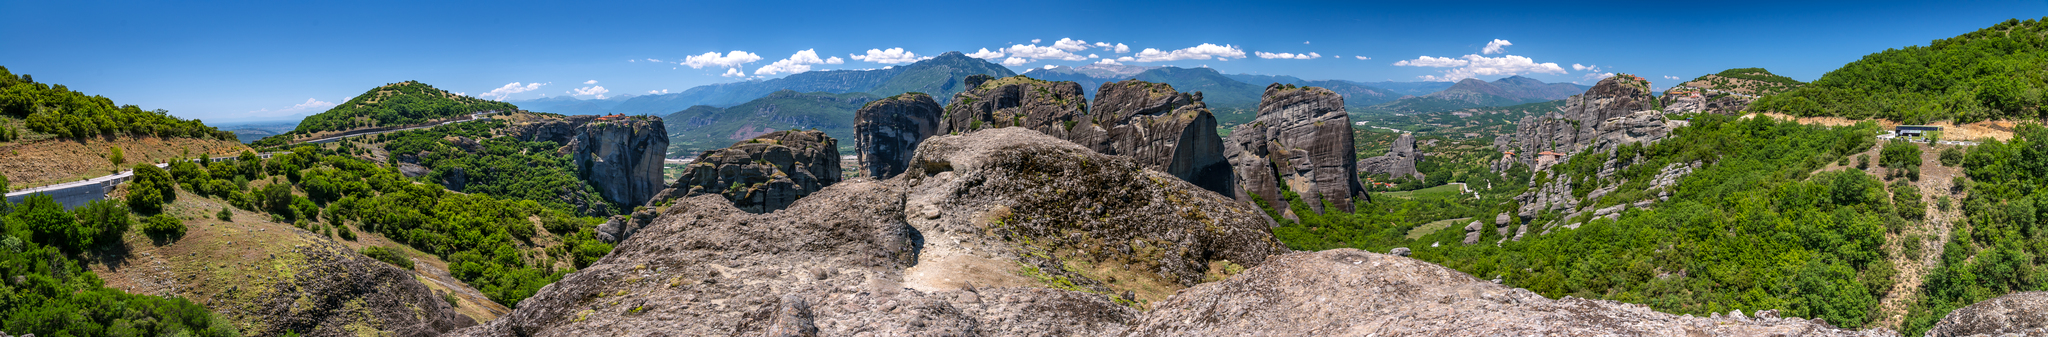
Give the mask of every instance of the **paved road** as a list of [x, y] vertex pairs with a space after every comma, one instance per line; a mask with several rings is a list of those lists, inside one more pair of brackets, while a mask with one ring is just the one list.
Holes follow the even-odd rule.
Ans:
[[[5, 193], [6, 200], [17, 203], [21, 202], [29, 195], [40, 193], [47, 194], [51, 196], [68, 209], [80, 207], [92, 201], [105, 199], [105, 195], [120, 184], [125, 182], [133, 176], [133, 170], [126, 170], [118, 173], [76, 181], [26, 188]], [[208, 158], [207, 162], [233, 160], [236, 156]], [[260, 158], [268, 158], [279, 152], [259, 154]], [[165, 168], [169, 164], [154, 164], [160, 168]]]
[[[1980, 143], [1970, 141], [1940, 140], [1936, 144], [1945, 145], [1970, 146], [1975, 146]], [[1875, 137], [1882, 141], [1889, 141], [1897, 137], [1891, 134], [1882, 134]], [[1918, 143], [1928, 143], [1923, 139], [1908, 139], [1908, 141]]]
[[300, 143], [322, 144], [336, 141], [347, 138], [374, 135], [386, 133], [431, 128], [456, 123], [474, 121], [483, 119], [482, 115], [492, 113], [496, 113], [496, 111], [487, 111], [470, 114], [466, 119], [448, 121], [436, 124], [399, 129], [365, 133], [336, 136], [308, 141]]

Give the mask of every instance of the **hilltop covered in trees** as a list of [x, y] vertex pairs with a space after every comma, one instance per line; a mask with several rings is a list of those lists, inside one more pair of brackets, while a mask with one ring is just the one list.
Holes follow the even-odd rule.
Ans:
[[1933, 41], [1926, 46], [1913, 46], [1871, 54], [1827, 74], [1809, 85], [1779, 95], [1764, 97], [1751, 106], [1752, 111], [1772, 111], [1801, 116], [1835, 116], [1851, 118], [1880, 118], [1915, 124], [1951, 119], [1960, 123], [1997, 119], [2026, 119], [2043, 117], [2043, 105], [2048, 101], [2048, 26], [2036, 19], [2022, 20], [2013, 19], [1993, 26], [1952, 38]]
[[[0, 66], [0, 114], [23, 119], [28, 130], [68, 138], [100, 136], [142, 136], [204, 138], [235, 140], [233, 133], [222, 131], [206, 125], [198, 120], [186, 120], [170, 116], [166, 110], [145, 110], [133, 105], [117, 105], [109, 98], [72, 91], [64, 85], [53, 85], [35, 82], [28, 74], [16, 75]], [[0, 141], [13, 140], [21, 135], [13, 126], [0, 127]]]

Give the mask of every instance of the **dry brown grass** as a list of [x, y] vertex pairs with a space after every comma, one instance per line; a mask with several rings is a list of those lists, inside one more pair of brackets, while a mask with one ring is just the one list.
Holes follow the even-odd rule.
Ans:
[[[1946, 121], [1931, 123], [1927, 125], [1943, 127], [1943, 139], [1950, 140], [1975, 140], [1989, 138], [2004, 141], [2010, 141], [2013, 136], [2013, 131], [2016, 126], [2024, 121], [2004, 120], [1978, 122], [1959, 125]], [[1895, 121], [1880, 119], [1857, 120], [1839, 117], [1799, 117], [1778, 113], [1758, 113], [1753, 115], [1762, 115], [1781, 120], [1793, 120], [1803, 124], [1810, 124], [1832, 126], [1847, 126], [1866, 121], [1874, 122], [1880, 127], [1888, 130], [1902, 124]]]
[[[186, 138], [128, 137], [95, 138], [83, 139], [48, 139], [20, 142], [0, 143], [0, 173], [6, 176], [12, 187], [27, 187], [74, 181], [111, 174], [139, 163], [157, 163], [177, 158], [189, 151], [190, 155], [215, 157], [235, 155], [250, 148], [235, 141]], [[127, 163], [117, 166], [107, 159], [109, 146], [117, 146], [122, 149]]]

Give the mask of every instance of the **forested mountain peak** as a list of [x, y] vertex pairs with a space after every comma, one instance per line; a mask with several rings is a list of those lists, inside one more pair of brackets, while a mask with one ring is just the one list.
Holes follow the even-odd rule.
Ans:
[[1935, 40], [1924, 46], [1910, 46], [1873, 53], [1830, 72], [1808, 85], [1781, 94], [1762, 98], [1751, 106], [1751, 110], [1778, 112], [1800, 116], [1836, 116], [1854, 119], [1879, 118], [1910, 124], [1947, 120], [1963, 123], [1986, 120], [2039, 118], [2048, 102], [2048, 95], [2039, 94], [2048, 88], [2048, 26], [2041, 19], [2011, 20], [1951, 38]]
[[1805, 82], [1774, 74], [1763, 68], [1733, 68], [1718, 73], [1701, 76], [1690, 81], [1678, 84], [1665, 91], [1666, 94], [1700, 92], [1704, 94], [1737, 94], [1747, 96], [1762, 96], [1782, 93], [1805, 85]]

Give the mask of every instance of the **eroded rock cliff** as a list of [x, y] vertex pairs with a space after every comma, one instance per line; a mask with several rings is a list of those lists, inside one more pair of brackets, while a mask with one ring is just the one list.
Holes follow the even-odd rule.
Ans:
[[2009, 294], [1960, 308], [1951, 312], [1926, 332], [1926, 336], [1940, 337], [1957, 336], [2039, 336], [2048, 335], [2048, 292], [2033, 291]]
[[1018, 126], [1070, 141], [1100, 153], [1130, 157], [1140, 164], [1225, 195], [1234, 195], [1229, 167], [1222, 153], [1222, 138], [1215, 133], [1217, 121], [1198, 93], [1180, 93], [1168, 84], [1129, 80], [1102, 84], [1091, 106], [1075, 82], [1052, 82], [1017, 76], [999, 79], [977, 78], [978, 86], [958, 95], [946, 109], [946, 121], [941, 127], [940, 133], [968, 132], [979, 129]]
[[1396, 140], [1386, 155], [1367, 158], [1359, 160], [1357, 167], [1362, 174], [1386, 174], [1396, 178], [1409, 178], [1417, 180], [1425, 180], [1427, 176], [1417, 170], [1416, 164], [1422, 159], [1422, 155], [1416, 151], [1414, 138], [1412, 133], [1402, 133]]
[[1516, 152], [1518, 161], [1540, 171], [1582, 151], [1606, 151], [1622, 144], [1655, 141], [1666, 137], [1672, 127], [1656, 108], [1656, 99], [1650, 91], [1648, 81], [1636, 76], [1616, 76], [1602, 80], [1583, 94], [1568, 98], [1565, 107], [1556, 112], [1525, 117], [1517, 125], [1517, 133], [1499, 150]]
[[928, 95], [921, 93], [908, 93], [868, 103], [856, 112], [856, 122], [857, 151], [863, 176], [879, 179], [888, 179], [904, 171], [919, 143], [937, 134], [944, 109]]
[[596, 186], [603, 198], [627, 209], [643, 204], [665, 187], [662, 168], [668, 144], [664, 123], [659, 117], [614, 115], [596, 118], [582, 125], [579, 133], [563, 148], [571, 154], [580, 176]]
[[1255, 121], [1235, 127], [1226, 143], [1224, 153], [1236, 173], [1238, 198], [1248, 201], [1253, 197], [1262, 198], [1276, 209], [1285, 210], [1286, 201], [1282, 198], [1282, 189], [1295, 192], [1315, 211], [1323, 212], [1323, 203], [1327, 202], [1347, 212], [1353, 211], [1353, 202], [1367, 198], [1362, 185], [1357, 178], [1357, 160], [1353, 142], [1351, 125], [1340, 95], [1323, 88], [1273, 84], [1266, 88]]
[[733, 145], [727, 148], [704, 153], [689, 165], [671, 188], [661, 192], [655, 203], [674, 198], [711, 194], [725, 196], [739, 209], [755, 213], [764, 213], [784, 209], [797, 200], [841, 181], [842, 173], [836, 140], [817, 130], [802, 131], [786, 130], [762, 135]]
[[607, 257], [546, 287], [504, 318], [454, 334], [459, 336], [706, 335], [1108, 335], [1123, 330], [1144, 308], [1196, 283], [1221, 278], [1283, 251], [1256, 210], [1118, 156], [1103, 155], [1075, 144], [1017, 127], [930, 138], [919, 149], [908, 171], [890, 180], [857, 179], [832, 185], [776, 213], [756, 214], [736, 209], [724, 198], [705, 195], [679, 199], [649, 227], [623, 242]]

